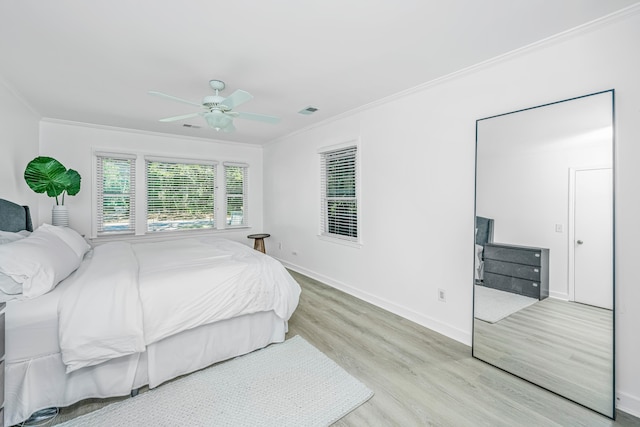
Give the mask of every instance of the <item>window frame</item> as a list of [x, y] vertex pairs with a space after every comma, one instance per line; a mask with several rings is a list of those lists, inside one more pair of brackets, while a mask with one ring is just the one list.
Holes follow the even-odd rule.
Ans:
[[[223, 162], [224, 190], [224, 212], [225, 220], [224, 227], [230, 229], [248, 227], [249, 223], [248, 182], [249, 165], [245, 163], [229, 162]], [[238, 168], [242, 169], [242, 222], [239, 224], [233, 224], [233, 217], [232, 215], [230, 224], [227, 219], [229, 207], [229, 187], [227, 177], [227, 168]]]
[[[320, 207], [319, 230], [318, 237], [323, 240], [360, 248], [362, 244], [362, 233], [361, 220], [362, 216], [361, 207], [362, 205], [360, 183], [361, 183], [361, 163], [360, 158], [361, 152], [359, 140], [352, 140], [343, 143], [320, 148], [318, 151], [320, 176]], [[327, 189], [326, 184], [328, 179], [326, 166], [327, 154], [330, 154], [353, 149], [354, 175], [355, 180], [353, 188], [355, 194], [353, 198], [347, 197], [345, 198], [355, 200], [356, 214], [355, 218], [356, 224], [356, 236], [352, 237], [327, 231], [328, 223], [328, 213], [327, 202], [330, 196], [327, 196]]]
[[[129, 153], [116, 153], [101, 151], [95, 151], [93, 154], [94, 160], [93, 164], [94, 170], [94, 189], [93, 193], [94, 199], [92, 205], [95, 209], [92, 216], [92, 235], [96, 237], [102, 237], [122, 235], [135, 235], [137, 231], [136, 222], [136, 218], [138, 214], [137, 204], [137, 174], [136, 155]], [[104, 181], [103, 168], [104, 168], [103, 159], [110, 159], [128, 161], [130, 162], [129, 184], [130, 188], [128, 197], [130, 209], [129, 216], [129, 227], [125, 230], [115, 230], [107, 231], [103, 230], [104, 209], [103, 186]]]
[[[119, 150], [92, 148], [92, 166], [93, 172], [92, 195], [91, 238], [106, 241], [113, 239], [142, 238], [149, 239], [172, 236], [189, 233], [214, 233], [237, 230], [243, 228], [250, 228], [248, 213], [249, 199], [249, 173], [250, 163], [227, 161], [222, 162], [211, 159], [192, 159], [169, 155], [157, 155], [151, 152]], [[148, 230], [147, 215], [148, 211], [147, 198], [147, 160], [176, 163], [216, 164], [214, 195], [215, 199], [214, 219], [215, 227], [205, 228], [166, 230], [162, 233]], [[98, 191], [98, 162], [100, 157], [109, 157], [127, 159], [131, 161], [133, 174], [131, 180], [134, 190], [130, 197], [132, 204], [135, 204], [135, 209], [131, 223], [133, 228], [125, 231], [98, 232], [100, 195]], [[227, 198], [225, 168], [220, 165], [244, 166], [243, 197], [244, 212], [242, 224], [232, 226], [226, 224], [226, 203]]]
[[[185, 158], [167, 157], [163, 157], [148, 155], [144, 155], [144, 189], [145, 225], [144, 234], [151, 235], [162, 233], [185, 231], [210, 230], [214, 230], [219, 229], [218, 213], [219, 198], [218, 191], [218, 162], [213, 160], [197, 160]], [[213, 193], [213, 202], [211, 215], [213, 223], [211, 227], [203, 227], [190, 229], [188, 228], [181, 228], [165, 230], [158, 229], [154, 230], [150, 229], [149, 208], [150, 205], [149, 194], [150, 183], [148, 174], [150, 163], [156, 163], [168, 165], [187, 165], [210, 166], [213, 168], [213, 181], [212, 185]]]

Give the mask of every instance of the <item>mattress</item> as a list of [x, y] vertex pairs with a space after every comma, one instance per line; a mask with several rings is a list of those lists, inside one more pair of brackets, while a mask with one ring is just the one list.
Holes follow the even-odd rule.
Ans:
[[52, 291], [38, 298], [19, 301], [15, 300], [7, 302], [6, 313], [5, 339], [7, 343], [11, 343], [6, 349], [6, 359], [7, 363], [35, 358], [60, 352], [58, 337], [58, 302], [66, 287], [67, 281], [63, 281]]

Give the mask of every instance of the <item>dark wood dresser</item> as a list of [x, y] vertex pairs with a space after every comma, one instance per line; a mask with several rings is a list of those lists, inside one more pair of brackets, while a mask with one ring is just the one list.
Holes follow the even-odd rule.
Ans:
[[484, 248], [483, 256], [484, 260], [483, 286], [535, 298], [541, 300], [549, 296], [549, 249], [494, 243], [487, 243]]

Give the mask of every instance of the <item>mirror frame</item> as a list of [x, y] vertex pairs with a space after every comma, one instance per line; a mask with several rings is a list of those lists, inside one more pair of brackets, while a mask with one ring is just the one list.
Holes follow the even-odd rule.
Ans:
[[476, 120], [475, 135], [474, 184], [474, 231], [476, 223], [477, 211], [478, 181], [478, 156], [479, 126], [480, 122], [490, 119], [541, 108], [606, 93], [611, 93], [611, 123], [612, 127], [611, 146], [612, 184], [612, 216], [613, 220], [612, 233], [612, 322], [612, 391], [611, 402], [612, 406], [610, 414], [604, 413], [585, 405], [546, 387], [529, 380], [515, 373], [486, 361], [476, 356], [475, 351], [475, 330], [476, 294], [475, 289], [476, 255], [476, 237], [474, 232], [473, 245], [474, 263], [473, 277], [472, 326], [472, 357], [494, 367], [530, 383], [613, 420], [616, 418], [616, 265], [615, 261], [616, 257], [616, 174], [617, 167], [616, 144], [616, 121], [615, 98], [615, 89], [609, 89], [539, 105], [481, 118]]

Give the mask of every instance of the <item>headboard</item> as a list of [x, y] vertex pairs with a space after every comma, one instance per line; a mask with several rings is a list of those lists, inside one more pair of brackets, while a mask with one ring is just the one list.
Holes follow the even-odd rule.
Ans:
[[32, 222], [29, 207], [27, 206], [22, 206], [0, 198], [0, 231], [17, 232], [22, 230], [33, 231]]
[[493, 242], [494, 228], [494, 220], [484, 217], [476, 216], [476, 244], [483, 246], [487, 243]]

